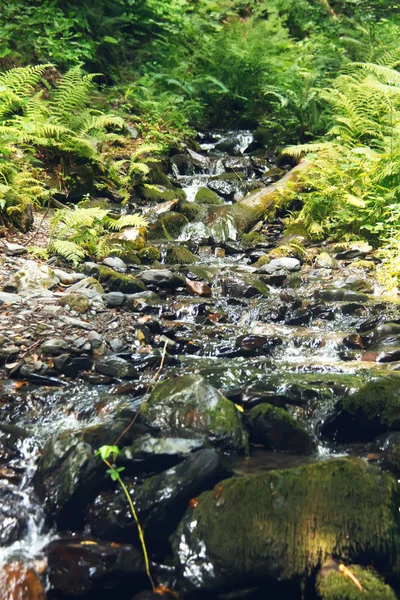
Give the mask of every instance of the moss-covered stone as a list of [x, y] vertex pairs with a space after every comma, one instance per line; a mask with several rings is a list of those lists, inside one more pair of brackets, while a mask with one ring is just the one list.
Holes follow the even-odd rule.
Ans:
[[209, 180], [213, 181], [214, 180], [230, 182], [238, 182], [243, 181], [247, 179], [247, 174], [241, 171], [236, 171], [234, 172], [225, 172], [218, 175], [214, 176]]
[[214, 192], [208, 188], [202, 186], [197, 192], [195, 197], [195, 201], [197, 204], [210, 205], [223, 205], [224, 203], [222, 199]]
[[254, 231], [254, 232], [247, 233], [242, 236], [242, 243], [248, 245], [256, 244], [265, 242], [265, 236], [261, 234], [258, 232]]
[[264, 177], [266, 177], [270, 178], [274, 181], [278, 181], [280, 179], [286, 174], [285, 170], [278, 167], [272, 167], [272, 168], [268, 170], [264, 173]]
[[263, 145], [267, 145], [271, 138], [271, 132], [269, 128], [265, 127], [258, 127], [254, 132], [253, 137], [255, 142], [256, 142]]
[[306, 465], [296, 468], [274, 471], [252, 476], [231, 478], [220, 483], [215, 490], [200, 494], [196, 508], [189, 508], [172, 540], [173, 550], [181, 565], [185, 565], [185, 577], [188, 583], [193, 582], [195, 572], [198, 586], [232, 585], [235, 581], [244, 580], [249, 584], [269, 578], [291, 580], [309, 575], [331, 555], [346, 563], [359, 560], [374, 564], [378, 568], [383, 565], [387, 571], [395, 567], [398, 548], [398, 498], [397, 483], [392, 476], [368, 465], [363, 459], [343, 458]]
[[165, 172], [163, 166], [161, 162], [151, 162], [147, 164], [150, 170], [147, 176], [147, 180], [150, 184], [155, 185], [159, 185], [164, 187], [168, 189], [174, 190], [176, 189], [174, 185]]
[[140, 413], [147, 423], [161, 430], [164, 435], [175, 435], [179, 437], [198, 437], [207, 438], [226, 449], [247, 450], [247, 438], [243, 429], [240, 415], [233, 403], [228, 400], [217, 390], [210, 385], [200, 375], [187, 375], [180, 377], [169, 378], [155, 385], [147, 402], [143, 403], [140, 408]]
[[369, 382], [360, 388], [355, 394], [344, 399], [341, 405], [342, 410], [353, 416], [359, 424], [360, 428], [366, 428], [378, 431], [381, 430], [396, 430], [400, 429], [400, 375], [396, 374], [391, 375]]
[[362, 259], [354, 261], [349, 265], [348, 269], [361, 269], [369, 271], [373, 271], [376, 270], [376, 266], [374, 262], [373, 261], [365, 260], [360, 260]]
[[141, 264], [147, 265], [152, 264], [161, 260], [161, 252], [157, 247], [153, 246], [149, 246], [137, 252], [137, 256]]
[[362, 567], [358, 565], [351, 565], [347, 567], [360, 583], [362, 589], [361, 591], [351, 578], [345, 575], [336, 567], [326, 569], [324, 568], [317, 577], [316, 588], [322, 600], [360, 600], [361, 598], [367, 600], [396, 600], [396, 595], [392, 589], [381, 579], [377, 573], [370, 568]]
[[89, 299], [86, 295], [77, 293], [69, 293], [58, 299], [58, 303], [62, 306], [69, 306], [70, 309], [75, 311], [79, 313], [85, 313], [89, 308], [90, 304]]
[[200, 221], [203, 220], [206, 214], [207, 210], [205, 206], [194, 202], [184, 202], [186, 203], [181, 203], [179, 209], [182, 214], [185, 215], [190, 222]]
[[118, 273], [114, 269], [104, 266], [98, 266], [99, 272], [99, 279], [101, 283], [105, 283], [111, 291], [119, 291], [127, 294], [139, 292], [147, 289], [140, 279], [130, 275]]
[[142, 185], [136, 187], [136, 191], [140, 198], [145, 201], [149, 203], [160, 203], [174, 200], [178, 199], [184, 201], [186, 198], [186, 194], [183, 189], [178, 188], [170, 189], [163, 186], [157, 185]]
[[189, 250], [183, 246], [168, 246], [166, 254], [166, 264], [178, 264], [180, 265], [197, 263], [197, 257]]
[[251, 439], [257, 443], [261, 443], [269, 449], [275, 451], [304, 454], [312, 452], [315, 448], [315, 444], [304, 426], [285, 410], [278, 407], [263, 403], [251, 409], [247, 417]]
[[149, 239], [161, 239], [174, 240], [178, 238], [183, 229], [189, 222], [187, 218], [183, 214], [171, 211], [159, 217], [156, 222], [150, 225], [148, 229], [148, 235]]

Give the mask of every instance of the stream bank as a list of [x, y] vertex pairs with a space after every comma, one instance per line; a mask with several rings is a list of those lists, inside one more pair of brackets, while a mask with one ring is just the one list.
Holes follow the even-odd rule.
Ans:
[[338, 573], [339, 562], [354, 566], [371, 598], [396, 598], [390, 589], [360, 568], [371, 565], [397, 589], [399, 585], [397, 561], [399, 538], [397, 477], [399, 469], [400, 310], [397, 298], [383, 298], [375, 276], [376, 255], [367, 244], [313, 246], [309, 240], [285, 237], [280, 215], [240, 241], [233, 222], [222, 219], [208, 223], [209, 205], [224, 213], [246, 194], [281, 178], [292, 165], [276, 165], [276, 157], [263, 158], [245, 153], [252, 141], [250, 131], [201, 139], [199, 149], [171, 157], [168, 176], [155, 172], [152, 191], [142, 189], [128, 210], [145, 209], [151, 220], [148, 245], [129, 257], [108, 257], [102, 265], [88, 260], [74, 271], [61, 263], [44, 264], [27, 258], [22, 247], [4, 244], [0, 321], [2, 373], [0, 422], [2, 518], [0, 536], [3, 571], [0, 588], [24, 589], [23, 600], [84, 598], [95, 599], [149, 597], [148, 586], [136, 527], [125, 499], [108, 477], [95, 453], [100, 446], [117, 442], [121, 450], [118, 462], [144, 528], [154, 579], [185, 598], [295, 598], [335, 598], [325, 580]]

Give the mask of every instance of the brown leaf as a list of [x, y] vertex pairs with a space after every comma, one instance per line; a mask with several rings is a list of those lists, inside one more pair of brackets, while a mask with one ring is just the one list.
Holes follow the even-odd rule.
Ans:
[[28, 384], [28, 382], [26, 381], [20, 381], [16, 382], [15, 386], [15, 390], [17, 390]]
[[191, 508], [195, 508], [199, 505], [199, 501], [198, 498], [191, 498], [189, 502], [189, 507]]

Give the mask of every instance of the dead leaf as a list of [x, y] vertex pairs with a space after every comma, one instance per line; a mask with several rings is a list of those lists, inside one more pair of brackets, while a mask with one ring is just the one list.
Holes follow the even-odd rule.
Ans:
[[86, 541], [81, 541], [80, 544], [83, 545], [98, 545], [97, 542], [90, 540], [84, 540]]
[[15, 390], [18, 390], [24, 386], [28, 384], [28, 382], [26, 381], [18, 381], [15, 385]]
[[199, 504], [199, 500], [196, 498], [191, 498], [189, 502], [189, 507], [194, 508], [196, 508]]

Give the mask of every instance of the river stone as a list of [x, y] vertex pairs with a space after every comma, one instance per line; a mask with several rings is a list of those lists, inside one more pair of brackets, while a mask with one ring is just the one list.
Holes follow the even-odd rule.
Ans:
[[118, 463], [128, 467], [133, 464], [138, 466], [143, 470], [156, 471], [160, 471], [160, 465], [165, 468], [171, 467], [190, 455], [193, 452], [202, 448], [204, 444], [203, 440], [199, 439], [189, 439], [173, 437], [164, 437], [158, 438], [149, 435], [136, 438], [131, 446], [124, 447], [118, 457]]
[[3, 287], [3, 291], [8, 292], [18, 292], [40, 288], [48, 289], [54, 287], [59, 281], [58, 279], [48, 265], [44, 264], [39, 264], [31, 260], [27, 260], [23, 265], [10, 279]]
[[15, 556], [8, 562], [0, 567], [0, 597], [6, 600], [46, 600], [46, 594], [42, 583], [37, 573], [30, 565], [18, 560]]
[[123, 260], [117, 257], [116, 257], [111, 256], [104, 259], [103, 262], [104, 265], [112, 268], [118, 272], [121, 273], [125, 273], [127, 270], [127, 266]]
[[[146, 543], [150, 551], [162, 555], [164, 550], [168, 551], [168, 537], [178, 525], [190, 500], [202, 492], [211, 489], [222, 478], [230, 475], [230, 471], [225, 467], [219, 454], [213, 449], [206, 449], [196, 452], [174, 467], [147, 479], [141, 486], [131, 482], [127, 487], [133, 500], [142, 526], [146, 532]], [[131, 515], [124, 493], [119, 490], [102, 492], [88, 510], [88, 519], [92, 534], [103, 539], [122, 541], [137, 544], [137, 527]]]
[[146, 291], [134, 294], [130, 294], [126, 296], [126, 305], [129, 310], [134, 310], [138, 308], [157, 306], [161, 305], [162, 301], [159, 295], [154, 292], [150, 291]]
[[0, 305], [7, 304], [18, 304], [22, 302], [22, 298], [18, 295], [13, 293], [1, 292], [0, 293]]
[[161, 430], [166, 435], [201, 438], [207, 437], [212, 442], [226, 449], [237, 450], [247, 449], [247, 442], [246, 435], [242, 427], [240, 415], [236, 407], [217, 390], [209, 384], [199, 375], [184, 375], [186, 376], [169, 378], [156, 384], [151, 393], [149, 399], [140, 406], [140, 414], [148, 424]]
[[247, 419], [250, 435], [250, 439], [256, 443], [262, 444], [269, 450], [294, 454], [307, 454], [312, 452], [315, 448], [315, 444], [310, 435], [303, 425], [282, 408], [277, 407], [270, 404], [259, 404], [250, 410]]
[[150, 269], [143, 272], [140, 276], [141, 281], [147, 286], [153, 286], [162, 289], [167, 289], [174, 290], [180, 287], [185, 287], [185, 279], [181, 276], [175, 273], [168, 269]]
[[110, 291], [118, 291], [127, 294], [140, 292], [147, 289], [140, 279], [131, 275], [118, 273], [112, 268], [105, 266], [101, 266], [99, 269], [99, 279], [101, 283], [105, 283], [108, 287]]
[[136, 379], [138, 375], [136, 368], [129, 362], [121, 357], [115, 356], [110, 355], [100, 360], [95, 363], [95, 368], [96, 372], [113, 377], [120, 379]]
[[103, 301], [106, 307], [111, 308], [113, 308], [121, 306], [124, 304], [126, 296], [121, 292], [116, 292], [118, 291], [114, 292], [111, 292], [105, 293], [103, 297]]
[[395, 566], [398, 549], [398, 514], [397, 483], [392, 476], [368, 465], [363, 459], [341, 458], [288, 469], [278, 470], [251, 476], [233, 478], [223, 481], [212, 491], [201, 494], [196, 505], [187, 509], [186, 513], [171, 541], [175, 558], [179, 563], [186, 590], [234, 589], [240, 581], [245, 580], [249, 587], [262, 581], [267, 585], [270, 578], [286, 581], [297, 581], [312, 574], [320, 564], [333, 555], [346, 564], [351, 561], [384, 566], [387, 572]]
[[20, 256], [26, 254], [27, 254], [28, 251], [26, 247], [20, 244], [12, 243], [6, 241], [3, 243], [5, 248], [7, 256]]
[[76, 292], [82, 294], [86, 292], [92, 292], [96, 295], [100, 295], [104, 294], [104, 290], [102, 286], [96, 278], [92, 277], [88, 277], [78, 281], [69, 288], [69, 292]]
[[79, 313], [83, 313], [88, 311], [90, 306], [89, 298], [86, 295], [78, 293], [70, 293], [66, 294], [58, 300], [58, 304], [62, 306], [67, 306], [71, 309]]
[[81, 273], [69, 272], [63, 271], [65, 270], [55, 268], [54, 271], [55, 276], [59, 279], [62, 284], [67, 285], [71, 285], [83, 279], [84, 279], [84, 275]]
[[315, 268], [336, 269], [338, 268], [338, 264], [336, 260], [327, 252], [322, 252], [315, 258], [314, 265]]
[[400, 375], [394, 373], [367, 383], [360, 388], [355, 394], [348, 396], [339, 402], [333, 414], [322, 427], [322, 434], [339, 442], [345, 442], [370, 441], [379, 434], [386, 431], [400, 430]]
[[56, 338], [52, 338], [45, 341], [40, 347], [40, 349], [43, 354], [47, 354], [52, 356], [56, 356], [67, 352], [71, 350], [71, 347], [69, 343], [62, 339]]
[[101, 461], [94, 458], [93, 447], [67, 432], [54, 436], [48, 440], [39, 459], [36, 473], [33, 480], [36, 492], [50, 514], [55, 517], [62, 517], [74, 521], [78, 519], [86, 503], [96, 496], [103, 482]]
[[88, 357], [83, 356], [81, 357], [71, 357], [67, 354], [63, 354], [54, 358], [54, 368], [60, 373], [61, 373], [67, 377], [76, 378], [81, 371], [87, 371], [91, 369], [93, 365], [93, 361]]
[[259, 268], [256, 273], [272, 274], [282, 269], [284, 269], [290, 272], [295, 272], [300, 270], [301, 264], [299, 260], [295, 258], [285, 257], [280, 258], [274, 258], [268, 263]]
[[103, 595], [104, 590], [112, 590], [116, 598], [125, 597], [123, 591], [129, 589], [131, 595], [149, 584], [144, 575], [144, 563], [141, 551], [127, 544], [117, 544], [95, 539], [91, 537], [74, 536], [70, 538], [63, 538], [52, 541], [43, 550], [48, 562], [48, 578], [53, 591], [65, 597], [85, 596], [92, 591], [98, 598]]
[[319, 572], [316, 583], [316, 587], [321, 600], [358, 600], [363, 597], [367, 600], [396, 600], [397, 597], [393, 590], [384, 582], [377, 572], [368, 567], [363, 567], [359, 565], [346, 565], [350, 572], [358, 581], [362, 588], [362, 592], [350, 577], [346, 577], [339, 569], [339, 565], [331, 559]]
[[0, 545], [2, 549], [22, 539], [28, 533], [30, 521], [33, 521], [36, 515], [40, 514], [40, 507], [31, 498], [29, 502], [26, 494], [9, 486], [3, 482], [0, 488]]
[[180, 265], [191, 264], [197, 262], [197, 258], [190, 250], [183, 246], [178, 246], [172, 245], [167, 248], [165, 260], [167, 264], [175, 264]]

